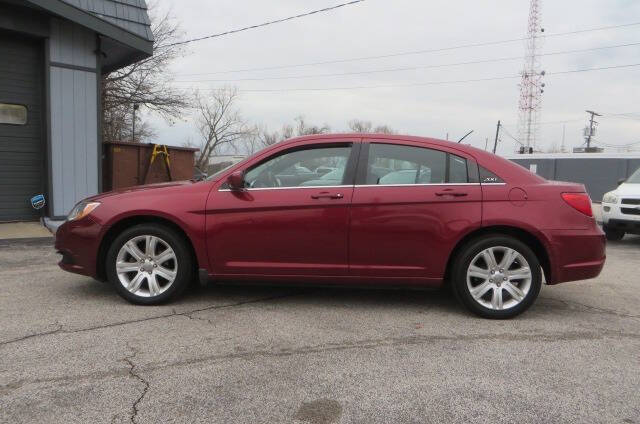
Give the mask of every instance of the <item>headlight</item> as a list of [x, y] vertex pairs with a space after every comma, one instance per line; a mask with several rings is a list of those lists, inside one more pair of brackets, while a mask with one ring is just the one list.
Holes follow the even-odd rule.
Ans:
[[618, 198], [617, 197], [614, 193], [615, 192], [607, 192], [609, 193], [605, 193], [603, 197], [603, 203], [613, 203], [613, 204], [617, 203]]
[[72, 209], [67, 218], [68, 222], [69, 221], [80, 219], [84, 217], [90, 213], [101, 204], [98, 202], [93, 202], [81, 201]]

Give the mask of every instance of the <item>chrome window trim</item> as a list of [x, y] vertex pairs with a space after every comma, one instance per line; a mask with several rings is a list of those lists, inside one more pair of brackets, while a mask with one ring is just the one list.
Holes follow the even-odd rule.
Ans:
[[373, 184], [355, 185], [356, 188], [361, 187], [402, 187], [425, 186], [476, 186], [481, 184], [479, 183], [421, 183], [417, 184]]
[[[301, 189], [318, 189], [341, 188], [351, 188], [355, 186], [351, 185], [333, 185], [331, 186], [302, 186], [280, 187], [272, 187], [250, 188], [246, 188], [241, 191], [254, 191], [274, 190], [278, 190]], [[225, 189], [219, 188], [218, 191], [239, 191], [241, 190], [237, 190]]]
[[[319, 189], [342, 188], [359, 188], [382, 187], [402, 187], [425, 186], [469, 186], [492, 185], [497, 186], [506, 185], [506, 183], [422, 183], [418, 184], [375, 184], [353, 185], [314, 186], [301, 186], [279, 187], [246, 188], [242, 191], [253, 191], [276, 190], [305, 189]], [[222, 192], [227, 191], [233, 191], [235, 190], [219, 188], [218, 191]]]

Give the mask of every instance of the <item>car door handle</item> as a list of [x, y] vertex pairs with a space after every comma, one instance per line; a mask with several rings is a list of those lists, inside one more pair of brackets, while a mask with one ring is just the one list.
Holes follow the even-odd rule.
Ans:
[[468, 195], [468, 193], [462, 192], [458, 192], [446, 191], [444, 192], [435, 192], [436, 196], [444, 196], [463, 197]]
[[318, 193], [320, 194], [315, 194], [311, 195], [311, 198], [314, 199], [328, 198], [329, 199], [340, 199], [344, 197], [343, 194], [339, 193]]

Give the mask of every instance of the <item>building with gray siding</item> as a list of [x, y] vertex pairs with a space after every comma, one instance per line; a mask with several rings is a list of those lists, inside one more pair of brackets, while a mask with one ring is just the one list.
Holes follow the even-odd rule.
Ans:
[[100, 192], [101, 178], [100, 78], [102, 74], [124, 67], [153, 53], [153, 40], [145, 0], [0, 0], [0, 222], [38, 219], [41, 214], [31, 207], [29, 199], [36, 194], [44, 194], [46, 198], [45, 217], [63, 219], [78, 200]]
[[549, 180], [575, 182], [584, 184], [593, 201], [600, 202], [605, 193], [616, 188], [619, 180], [628, 178], [636, 169], [640, 168], [640, 153], [568, 153], [562, 154], [550, 153], [548, 154], [527, 154], [513, 155], [506, 157], [533, 172]]

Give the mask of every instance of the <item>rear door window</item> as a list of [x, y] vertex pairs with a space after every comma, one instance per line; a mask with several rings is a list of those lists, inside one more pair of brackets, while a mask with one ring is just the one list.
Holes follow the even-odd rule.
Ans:
[[452, 183], [465, 183], [469, 182], [467, 163], [467, 160], [459, 156], [451, 154], [448, 154], [448, 163], [449, 177], [447, 182]]
[[446, 153], [432, 149], [390, 144], [372, 143], [369, 148], [369, 153], [366, 176], [366, 184], [373, 185], [400, 185], [423, 184], [444, 183], [446, 171]]
[[463, 157], [435, 149], [403, 145], [379, 143], [370, 143], [369, 148], [365, 181], [360, 181], [366, 185], [414, 185], [456, 183], [469, 183], [469, 177], [467, 160]]

